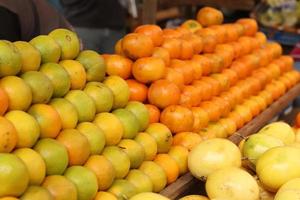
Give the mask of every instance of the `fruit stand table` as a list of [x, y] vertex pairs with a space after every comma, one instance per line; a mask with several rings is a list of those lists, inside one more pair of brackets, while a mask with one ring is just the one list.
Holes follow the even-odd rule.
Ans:
[[[237, 144], [244, 138], [256, 132], [260, 129], [280, 113], [286, 108], [287, 108], [292, 101], [300, 94], [300, 83], [299, 83], [289, 90], [285, 95], [281, 96], [278, 100], [273, 103], [259, 115], [252, 120], [230, 137], [228, 139]], [[178, 179], [177, 181], [170, 185], [159, 193], [173, 200], [177, 199], [182, 196], [188, 194], [194, 193], [198, 193], [203, 194], [205, 190], [204, 187], [204, 182], [202, 182], [193, 177], [189, 172]]]

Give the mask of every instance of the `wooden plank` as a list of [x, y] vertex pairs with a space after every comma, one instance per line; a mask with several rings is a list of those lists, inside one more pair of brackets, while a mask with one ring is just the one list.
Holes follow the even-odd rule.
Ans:
[[142, 19], [142, 24], [155, 24], [156, 22], [157, 5], [157, 0], [144, 0], [143, 6]]
[[[299, 83], [291, 89], [284, 95], [272, 104], [260, 114], [230, 137], [228, 139], [237, 144], [244, 138], [256, 132], [260, 129], [265, 125], [288, 106], [300, 93], [300, 83]], [[178, 179], [172, 184], [167, 187], [159, 193], [173, 200], [178, 199], [182, 193], [187, 193], [194, 184], [199, 184], [200, 180], [195, 179], [189, 172]], [[199, 190], [204, 189], [204, 182], [203, 187], [199, 187]], [[199, 192], [202, 193], [202, 191]]]

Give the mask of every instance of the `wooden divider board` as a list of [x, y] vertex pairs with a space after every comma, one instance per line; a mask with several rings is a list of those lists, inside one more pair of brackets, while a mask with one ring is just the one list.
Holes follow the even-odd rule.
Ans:
[[[228, 139], [237, 144], [244, 138], [254, 133], [255, 133], [265, 125], [288, 106], [300, 93], [300, 83], [298, 83], [285, 94], [273, 103], [266, 109], [234, 134], [228, 138]], [[198, 189], [197, 193], [203, 193], [204, 187], [204, 182], [202, 182], [193, 177], [189, 172], [179, 178], [172, 184], [168, 186], [162, 191], [159, 193], [173, 200], [177, 199], [183, 195], [181, 194], [187, 194], [191, 190], [196, 190]], [[194, 188], [196, 184], [198, 188]]]

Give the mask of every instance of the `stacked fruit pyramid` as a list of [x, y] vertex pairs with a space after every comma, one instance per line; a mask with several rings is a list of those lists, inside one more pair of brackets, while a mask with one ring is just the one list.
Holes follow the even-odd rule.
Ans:
[[[28, 42], [16, 42], [0, 41], [0, 127], [0, 200], [27, 199], [91, 200], [112, 199], [166, 199], [149, 192], [159, 192], [188, 171], [188, 151], [204, 140], [219, 137], [224, 138], [232, 134], [296, 84], [300, 78], [299, 73], [293, 70], [293, 60], [287, 56], [282, 56], [281, 46], [275, 43], [267, 43], [263, 33], [257, 33], [257, 23], [250, 19], [242, 19], [232, 24], [221, 24], [223, 20], [222, 13], [211, 8], [204, 8], [199, 11], [197, 20], [189, 20], [176, 29], [161, 29], [154, 25], [147, 25], [136, 28], [135, 33], [128, 34], [116, 44], [116, 55], [102, 55], [90, 50], [80, 51], [80, 43], [75, 33], [64, 29], [57, 29], [46, 35], [39, 36]], [[133, 198], [138, 192], [142, 195]]]

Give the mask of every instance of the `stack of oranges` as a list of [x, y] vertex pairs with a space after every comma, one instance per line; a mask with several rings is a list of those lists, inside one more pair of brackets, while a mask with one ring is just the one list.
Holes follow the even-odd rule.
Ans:
[[[289, 56], [282, 56], [282, 48], [278, 43], [268, 42], [264, 33], [258, 31], [258, 26], [255, 20], [248, 18], [238, 20], [234, 23], [223, 24], [223, 16], [221, 12], [213, 8], [205, 7], [198, 11], [196, 20], [187, 20], [180, 27], [163, 29], [155, 25], [143, 25], [136, 28], [134, 32], [127, 35], [115, 45], [116, 55], [107, 55], [106, 60], [108, 70], [118, 65], [118, 70], [113, 72], [125, 78], [130, 88], [130, 99], [146, 103], [150, 114], [150, 123], [161, 121], [175, 134], [173, 144], [185, 146], [189, 149], [203, 140], [215, 137], [228, 137], [261, 112], [292, 87], [300, 80], [300, 75], [298, 71], [293, 70], [293, 59]], [[115, 56], [121, 58], [112, 62]]]

